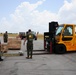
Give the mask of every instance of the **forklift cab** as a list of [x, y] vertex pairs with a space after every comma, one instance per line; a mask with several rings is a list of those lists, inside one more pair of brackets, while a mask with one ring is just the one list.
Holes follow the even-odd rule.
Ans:
[[75, 45], [76, 47], [76, 40], [75, 42], [76, 38], [75, 31], [76, 26], [72, 24], [62, 24], [64, 25], [60, 25], [56, 31], [55, 37], [56, 41], [57, 45], [56, 43], [56, 47], [55, 52], [57, 53], [61, 53], [59, 54], [64, 53], [67, 51], [75, 51], [76, 50]]

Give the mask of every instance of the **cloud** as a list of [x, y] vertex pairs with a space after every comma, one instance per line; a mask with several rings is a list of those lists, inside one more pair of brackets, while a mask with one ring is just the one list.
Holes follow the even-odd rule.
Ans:
[[33, 29], [32, 30], [37, 32], [37, 31], [41, 33], [48, 31], [49, 27], [48, 29], [49, 25], [49, 22], [54, 21], [58, 21], [60, 23], [76, 23], [75, 18], [76, 20], [76, 14], [75, 16], [76, 12], [76, 9], [75, 11], [76, 7], [76, 0], [71, 0], [73, 1], [69, 2], [66, 0], [65, 0], [63, 5], [62, 6], [59, 10], [58, 13], [53, 13], [47, 10], [45, 10], [41, 12], [37, 9], [38, 7], [38, 6], [42, 5], [45, 0], [41, 0], [33, 4], [31, 4], [28, 2], [22, 2], [16, 9], [11, 15], [10, 13], [9, 19], [7, 18], [3, 18], [0, 23], [1, 28], [0, 29], [2, 31], [8, 30], [10, 32], [17, 32], [24, 31], [22, 32], [26, 31], [25, 32], [29, 29]]
[[9, 30], [11, 26], [10, 25], [10, 24], [5, 17], [3, 17], [0, 22], [0, 32]]
[[45, 10], [42, 12], [40, 12], [37, 10], [38, 6], [42, 4], [45, 0], [40, 0], [42, 1], [38, 1], [38, 2], [34, 4], [30, 4], [29, 2], [24, 2], [19, 5], [16, 9], [15, 12], [10, 15], [10, 24], [11, 26], [9, 30], [10, 32], [14, 31], [12, 32], [26, 31], [29, 29], [31, 29], [35, 31], [41, 32], [41, 33], [45, 31], [48, 31], [48, 23], [52, 20], [57, 20], [57, 17], [55, 13], [52, 13], [46, 10]]
[[65, 0], [64, 3], [64, 4], [60, 9], [58, 13], [59, 21], [61, 23], [75, 23], [76, 25], [76, 20], [75, 22], [76, 16], [76, 9], [75, 11], [76, 7], [76, 0], [71, 0], [73, 1], [69, 2]]

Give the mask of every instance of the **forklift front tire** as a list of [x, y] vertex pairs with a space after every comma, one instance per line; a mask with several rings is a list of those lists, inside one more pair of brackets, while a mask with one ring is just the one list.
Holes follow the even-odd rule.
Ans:
[[57, 44], [55, 48], [55, 53], [59, 54], [63, 54], [66, 53], [66, 49], [65, 45], [61, 44]]

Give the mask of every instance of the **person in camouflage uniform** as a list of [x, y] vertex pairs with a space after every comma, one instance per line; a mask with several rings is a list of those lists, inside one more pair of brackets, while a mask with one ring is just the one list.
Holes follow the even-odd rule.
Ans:
[[26, 35], [26, 37], [24, 41], [24, 45], [26, 40], [27, 40], [27, 58], [26, 56], [27, 59], [31, 58], [32, 59], [33, 47], [33, 39], [35, 39], [35, 36], [30, 29], [29, 29]]
[[7, 31], [6, 31], [3, 36], [4, 39], [4, 43], [7, 43], [8, 39], [8, 35]]

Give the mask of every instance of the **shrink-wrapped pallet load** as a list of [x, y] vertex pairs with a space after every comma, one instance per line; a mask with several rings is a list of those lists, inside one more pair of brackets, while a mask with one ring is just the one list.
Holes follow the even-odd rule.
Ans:
[[1, 43], [1, 51], [5, 53], [6, 52], [8, 51], [8, 47], [7, 43], [3, 43], [2, 45]]
[[21, 48], [21, 39], [15, 38], [8, 38], [8, 49], [16, 50], [20, 50]]

